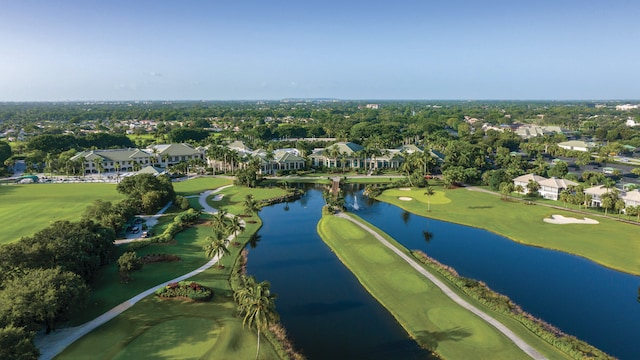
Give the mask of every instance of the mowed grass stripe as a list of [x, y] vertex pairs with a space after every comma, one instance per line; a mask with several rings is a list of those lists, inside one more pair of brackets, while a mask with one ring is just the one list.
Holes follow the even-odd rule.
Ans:
[[[558, 250], [584, 257], [610, 268], [640, 276], [640, 226], [620, 222], [596, 216], [579, 214], [539, 205], [527, 205], [521, 202], [503, 200], [498, 196], [482, 192], [463, 189], [444, 190], [437, 186], [436, 194], [431, 197], [430, 212], [427, 211], [427, 197], [423, 194], [425, 189], [413, 189], [409, 191], [396, 190], [388, 190], [376, 199], [392, 204], [417, 215], [485, 229], [524, 244]], [[543, 219], [555, 214], [578, 218], [589, 217], [600, 222], [596, 225], [572, 224], [561, 225], [545, 223]], [[400, 201], [401, 196], [412, 197], [411, 201]], [[557, 206], [563, 206], [560, 201]]]
[[0, 244], [18, 241], [21, 237], [30, 236], [46, 227], [52, 222], [59, 220], [75, 221], [80, 219], [86, 207], [98, 199], [112, 202], [121, 200], [125, 197], [118, 193], [115, 184], [87, 183], [72, 184], [33, 184], [0, 186], [0, 217], [2, 221], [2, 230], [0, 234]]
[[[387, 308], [412, 337], [422, 346], [436, 352], [447, 359], [489, 358], [494, 359], [530, 359], [527, 355], [496, 329], [479, 318], [456, 304], [431, 282], [421, 276], [408, 264], [362, 229], [347, 220], [331, 216], [324, 216], [318, 225], [318, 233], [337, 256], [354, 274], [363, 285], [381, 304]], [[509, 324], [510, 328], [516, 328], [519, 334], [524, 333], [524, 339], [549, 358], [566, 359], [566, 355], [558, 351], [529, 332], [518, 323], [498, 315], [498, 319]], [[399, 246], [396, 242], [375, 228], [371, 227], [395, 245]], [[475, 301], [468, 301], [474, 305], [481, 308]]]

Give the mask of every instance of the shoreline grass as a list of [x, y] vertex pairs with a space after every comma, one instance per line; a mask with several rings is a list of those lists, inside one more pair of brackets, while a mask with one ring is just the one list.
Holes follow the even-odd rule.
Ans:
[[[418, 276], [412, 267], [356, 225], [345, 219], [324, 215], [318, 225], [318, 232], [324, 241], [374, 298], [382, 304], [420, 345], [447, 359], [487, 358], [498, 359], [507, 359], [530, 358], [496, 329], [456, 304], [439, 289], [425, 278]], [[528, 331], [523, 325], [503, 315], [491, 311], [476, 301], [453, 289], [470, 303], [492, 315], [515, 332], [531, 345], [550, 359], [568, 359], [568, 356]], [[411, 254], [387, 235], [369, 224], [369, 226], [405, 253]], [[434, 274], [448, 284], [444, 277]]]
[[[599, 225], [569, 224], [561, 225], [545, 223], [543, 219], [555, 214], [571, 217], [585, 217], [569, 211], [543, 206], [503, 200], [497, 196], [477, 191], [470, 191], [463, 188], [447, 190], [434, 186], [436, 194], [430, 197], [430, 207], [431, 211], [427, 211], [427, 197], [422, 189], [413, 188], [408, 191], [393, 189], [387, 190], [375, 199], [392, 204], [417, 215], [484, 229], [523, 244], [556, 250], [580, 256], [612, 269], [640, 276], [640, 239], [637, 235], [639, 230], [638, 226], [606, 218], [598, 217]], [[412, 197], [411, 201], [400, 201], [401, 196]], [[437, 199], [448, 199], [446, 203]]]

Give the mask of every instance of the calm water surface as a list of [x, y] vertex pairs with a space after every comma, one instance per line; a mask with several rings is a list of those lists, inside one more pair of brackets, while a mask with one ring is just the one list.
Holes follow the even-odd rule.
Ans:
[[269, 280], [272, 285], [272, 291], [278, 295], [276, 305], [282, 321], [296, 347], [310, 359], [425, 359], [430, 356], [414, 342], [387, 311], [363, 289], [357, 280], [342, 264], [322, 241], [315, 230], [321, 215], [321, 208], [324, 203], [320, 190], [311, 190], [300, 200], [287, 204], [278, 204], [264, 208], [260, 213], [264, 226], [259, 230], [260, 239], [256, 247], [250, 248], [247, 272], [260, 280]]
[[569, 334], [576, 336], [621, 359], [640, 359], [640, 304], [637, 300], [640, 277], [608, 269], [580, 257], [550, 250], [521, 245], [487, 231], [416, 216], [390, 204], [368, 201], [358, 193], [357, 201], [352, 194], [347, 197], [347, 203], [352, 205], [356, 201], [360, 205], [359, 216], [377, 226], [409, 249], [420, 249], [439, 261], [456, 269], [460, 275], [483, 281], [491, 288], [510, 297], [526, 311], [556, 326]]
[[[366, 199], [359, 193], [346, 196], [350, 207], [357, 203], [358, 215], [380, 228], [409, 249], [420, 249], [439, 261], [455, 268], [461, 275], [483, 281], [491, 288], [510, 297], [525, 310], [621, 359], [640, 359], [640, 304], [636, 301], [640, 277], [610, 270], [582, 258], [564, 253], [521, 245], [490, 232], [412, 215], [394, 206]], [[321, 191], [312, 189], [302, 199], [290, 204], [280, 204], [264, 208], [260, 214], [265, 224], [259, 232], [261, 239], [255, 249], [250, 249], [248, 271], [260, 280], [269, 280], [279, 297], [276, 303], [283, 322], [296, 346], [311, 359], [416, 359], [427, 357], [387, 312], [366, 292], [317, 235], [316, 224], [320, 218], [323, 201]]]

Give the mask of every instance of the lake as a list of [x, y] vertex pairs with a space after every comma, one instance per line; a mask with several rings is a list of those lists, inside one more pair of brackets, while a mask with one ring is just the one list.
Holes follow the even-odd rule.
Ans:
[[[558, 327], [568, 333], [584, 340], [621, 359], [640, 359], [640, 348], [636, 344], [640, 330], [640, 304], [636, 300], [640, 278], [605, 268], [583, 258], [555, 251], [522, 245], [487, 231], [416, 216], [392, 205], [363, 198], [360, 192], [352, 192], [345, 197], [351, 208], [357, 203], [357, 214], [389, 234], [409, 249], [420, 249], [439, 261], [456, 269], [461, 275], [483, 281], [491, 288], [510, 297], [526, 311]], [[279, 297], [276, 303], [281, 319], [296, 347], [311, 359], [351, 359], [355, 358], [382, 359], [394, 358], [411, 359], [424, 358], [428, 355], [415, 344], [385, 309], [367, 293], [317, 235], [316, 228], [324, 202], [320, 188], [308, 190], [301, 200], [286, 204], [279, 204], [265, 208], [259, 213], [265, 224], [258, 233], [261, 237], [256, 248], [250, 250], [247, 270], [259, 280], [269, 280]]]

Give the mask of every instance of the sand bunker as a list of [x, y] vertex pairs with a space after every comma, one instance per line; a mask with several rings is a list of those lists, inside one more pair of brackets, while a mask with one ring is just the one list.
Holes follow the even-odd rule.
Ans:
[[567, 217], [560, 215], [551, 215], [550, 218], [544, 218], [543, 221], [548, 223], [557, 224], [598, 224], [599, 222], [595, 220], [587, 218], [579, 219], [571, 217]]
[[212, 201], [220, 201], [224, 196], [224, 194], [218, 194], [214, 196], [211, 200]]
[[402, 188], [398, 188], [398, 190], [403, 191], [410, 191], [411, 189], [412, 188], [404, 187]]
[[402, 196], [404, 197], [398, 197], [399, 200], [404, 201], [409, 201], [414, 200], [410, 197], [406, 197]]

